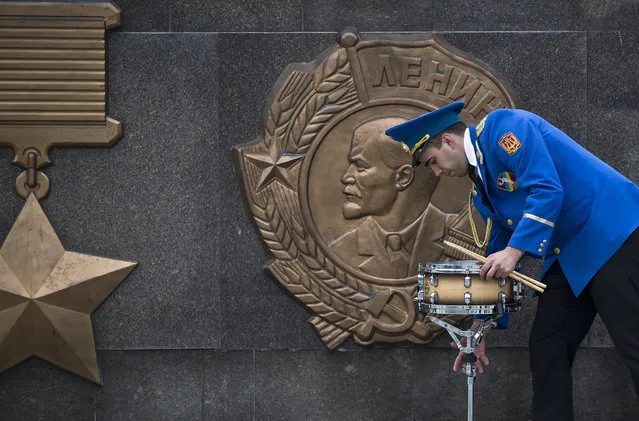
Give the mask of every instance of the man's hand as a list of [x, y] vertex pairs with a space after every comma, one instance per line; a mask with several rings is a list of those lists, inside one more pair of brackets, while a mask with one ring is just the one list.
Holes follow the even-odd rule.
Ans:
[[514, 269], [517, 263], [523, 255], [525, 251], [508, 246], [502, 251], [489, 255], [486, 262], [482, 266], [480, 272], [480, 280], [498, 278], [504, 278], [510, 275]]
[[[489, 365], [489, 360], [485, 353], [486, 345], [486, 341], [485, 341], [487, 330], [484, 330], [483, 337], [480, 343], [475, 350], [474, 354], [476, 355], [477, 359], [475, 366], [479, 374], [483, 374], [483, 367], [482, 363], [487, 366]], [[453, 369], [456, 373], [462, 365], [462, 357], [464, 353], [460, 351], [457, 356], [454, 362]], [[483, 322], [480, 320], [475, 320], [471, 328], [473, 330]], [[467, 338], [463, 337], [461, 340], [462, 346], [466, 346], [466, 342]], [[451, 346], [457, 349], [457, 346], [455, 342], [451, 342]]]

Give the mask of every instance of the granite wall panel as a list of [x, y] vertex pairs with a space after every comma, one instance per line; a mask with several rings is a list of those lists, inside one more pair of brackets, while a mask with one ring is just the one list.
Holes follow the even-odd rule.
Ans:
[[[94, 327], [104, 385], [100, 387], [34, 358], [0, 375], [0, 420], [235, 420], [362, 419], [433, 420], [465, 418], [465, 378], [450, 370], [455, 355], [445, 334], [426, 347], [405, 343], [362, 347], [349, 340], [339, 351], [328, 352], [309, 322], [310, 313], [263, 270], [271, 260], [247, 208], [231, 162], [231, 147], [258, 139], [270, 90], [287, 64], [310, 61], [335, 43], [337, 31], [348, 25], [369, 32], [436, 31], [436, 35], [485, 62], [510, 82], [522, 107], [537, 112], [636, 183], [639, 158], [633, 140], [638, 129], [639, 36], [635, 28], [639, 7], [635, 0], [579, 0], [528, 2], [497, 0], [488, 2], [358, 1], [353, 2], [294, 0], [260, 2], [205, 0], [175, 1], [121, 0], [122, 26], [108, 32], [109, 115], [123, 122], [125, 136], [111, 149], [53, 149], [53, 165], [45, 171], [52, 183], [51, 194], [41, 203], [67, 250], [140, 262], [134, 271], [94, 314]], [[476, 382], [476, 420], [528, 420], [531, 393], [526, 346], [537, 299], [526, 297], [522, 311], [513, 317], [510, 330], [490, 332], [487, 340], [491, 366]], [[598, 317], [578, 354], [574, 369], [574, 397], [577, 420], [630, 420], [636, 412], [630, 378]], [[11, 165], [12, 151], [0, 148], [0, 238], [5, 239], [23, 204], [13, 190], [19, 169]]]
[[237, 0], [232, 2], [221, 0], [189, 0], [189, 1], [170, 2], [171, 24], [171, 30], [175, 32], [295, 32], [303, 31], [301, 0]]
[[439, 2], [431, 0], [387, 1], [383, 0], [357, 0], [351, 1], [329, 0], [320, 2], [309, 0], [303, 0], [304, 14], [304, 31], [321, 31], [338, 32], [347, 27], [354, 27], [361, 31], [429, 31], [433, 29], [438, 18], [436, 14], [432, 12], [433, 6]]
[[94, 314], [96, 343], [99, 349], [214, 348], [218, 346], [220, 334], [218, 274], [219, 270], [218, 217], [220, 205], [217, 166], [211, 164], [219, 161], [224, 153], [219, 149], [217, 139], [217, 73], [216, 36], [212, 34], [163, 34], [113, 33], [109, 39], [109, 115], [123, 122], [124, 135], [112, 149], [54, 149], [51, 154], [53, 165], [45, 171], [52, 183], [50, 194], [41, 204], [67, 250], [138, 262], [138, 266]]
[[331, 45], [335, 38], [334, 34], [221, 34], [219, 39], [220, 117], [220, 138], [223, 158], [219, 161], [221, 193], [225, 203], [220, 209], [220, 242], [225, 245], [221, 250], [221, 266], [219, 274], [221, 296], [225, 297], [220, 308], [224, 332], [221, 345], [225, 349], [313, 348], [320, 349], [324, 346], [309, 323], [310, 313], [272, 279], [266, 275], [265, 267], [273, 259], [267, 251], [247, 207], [232, 166], [231, 147], [258, 139], [264, 119], [263, 115], [270, 89], [286, 66], [290, 63], [309, 61]]

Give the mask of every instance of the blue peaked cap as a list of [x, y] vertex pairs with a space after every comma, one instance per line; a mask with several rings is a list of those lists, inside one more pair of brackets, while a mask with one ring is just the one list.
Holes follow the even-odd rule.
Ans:
[[464, 107], [463, 101], [457, 101], [403, 123], [390, 128], [385, 131], [386, 135], [401, 143], [404, 148], [413, 158], [413, 166], [419, 165], [418, 158], [426, 146], [429, 139], [451, 126], [462, 121], [458, 115]]

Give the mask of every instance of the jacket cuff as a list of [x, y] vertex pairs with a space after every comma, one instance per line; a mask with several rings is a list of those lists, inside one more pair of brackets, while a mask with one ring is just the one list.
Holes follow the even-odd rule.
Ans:
[[542, 218], [531, 214], [524, 214], [512, 236], [508, 244], [510, 246], [524, 251], [530, 254], [541, 258], [547, 254], [546, 250], [549, 246], [551, 237], [554, 229], [554, 222]]

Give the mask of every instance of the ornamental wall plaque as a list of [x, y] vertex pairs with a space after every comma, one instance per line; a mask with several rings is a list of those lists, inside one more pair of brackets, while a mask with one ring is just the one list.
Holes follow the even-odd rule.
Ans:
[[120, 10], [113, 3], [92, 3], [88, 4], [7, 2], [0, 4], [0, 146], [12, 146], [15, 155], [13, 163], [26, 169], [16, 180], [17, 193], [27, 201], [0, 249], [0, 373], [33, 356], [37, 356], [96, 383], [101, 382], [90, 316], [96, 309], [135, 267], [136, 263], [93, 256], [66, 251], [38, 202], [49, 192], [49, 178], [38, 170], [49, 164], [48, 151], [51, 146], [111, 146], [122, 135], [121, 123], [106, 116], [105, 30], [120, 25]]
[[[275, 259], [268, 267], [278, 281], [314, 313], [310, 321], [328, 348], [335, 349], [351, 335], [357, 343], [410, 341], [416, 343], [428, 343], [441, 329], [415, 313], [413, 303], [417, 285], [416, 276], [419, 262], [466, 258], [442, 244], [442, 238], [483, 254], [474, 244], [468, 218], [468, 196], [471, 180], [437, 177], [426, 167], [412, 170], [410, 158], [398, 143], [380, 135], [387, 128], [457, 100], [463, 100], [466, 105], [460, 116], [468, 124], [475, 124], [494, 108], [514, 108], [513, 92], [499, 77], [484, 64], [432, 35], [360, 35], [353, 31], [344, 31], [339, 42], [311, 63], [288, 65], [271, 91], [262, 133], [255, 142], [234, 148], [234, 163], [257, 227]], [[447, 321], [459, 323], [466, 317], [446, 316]]]
[[13, 163], [25, 169], [16, 182], [16, 189], [23, 199], [34, 192], [39, 200], [48, 194], [49, 181], [46, 175], [38, 170], [50, 164], [48, 153], [50, 146], [112, 146], [122, 134], [121, 123], [106, 116], [106, 70], [105, 31], [120, 25], [120, 9], [112, 3], [99, 3], [85, 4], [6, 2], [0, 4], [0, 146], [12, 146], [15, 155]]

